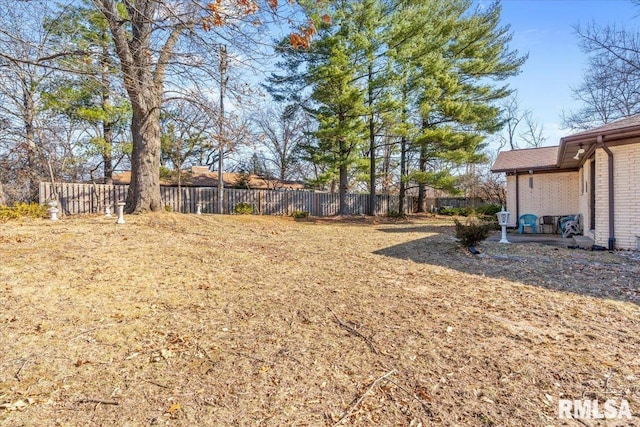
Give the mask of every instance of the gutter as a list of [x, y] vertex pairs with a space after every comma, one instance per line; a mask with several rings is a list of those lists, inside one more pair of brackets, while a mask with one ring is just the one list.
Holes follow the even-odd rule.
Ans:
[[608, 249], [613, 251], [615, 244], [615, 227], [614, 194], [614, 157], [611, 151], [604, 143], [602, 135], [597, 135], [597, 146], [603, 149], [607, 153], [608, 159], [608, 199], [609, 227]]
[[515, 215], [516, 221], [516, 227], [518, 227], [519, 223], [519, 208], [520, 210], [519, 203], [520, 196], [519, 191], [519, 180], [518, 173], [517, 169], [513, 172], [515, 173], [515, 177], [516, 207], [516, 217]]

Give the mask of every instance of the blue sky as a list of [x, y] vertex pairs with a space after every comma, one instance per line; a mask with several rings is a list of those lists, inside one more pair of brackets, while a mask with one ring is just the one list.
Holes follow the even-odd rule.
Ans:
[[587, 57], [578, 47], [578, 39], [572, 27], [578, 24], [582, 26], [594, 22], [601, 25], [611, 24], [622, 25], [628, 29], [640, 28], [640, 9], [627, 0], [502, 0], [502, 24], [509, 24], [513, 33], [513, 39], [510, 46], [522, 53], [529, 53], [529, 58], [522, 69], [522, 73], [509, 81], [511, 87], [517, 89], [521, 107], [531, 110], [536, 121], [544, 125], [544, 134], [549, 137], [544, 145], [555, 145], [559, 143], [559, 138], [572, 132], [561, 129], [561, 115], [563, 110], [575, 109], [576, 103], [572, 100], [571, 87], [580, 84]]

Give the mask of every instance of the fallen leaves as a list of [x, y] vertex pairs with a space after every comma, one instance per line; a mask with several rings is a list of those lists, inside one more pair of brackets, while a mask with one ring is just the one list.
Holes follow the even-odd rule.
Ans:
[[21, 411], [25, 410], [28, 406], [34, 404], [35, 400], [31, 398], [24, 399], [26, 400], [21, 399], [11, 403], [4, 403], [0, 404], [0, 409], [4, 409], [8, 411]]
[[[578, 398], [584, 393], [616, 392], [638, 402], [640, 386], [637, 332], [640, 328], [640, 312], [636, 298], [640, 268], [636, 261], [608, 253], [575, 252], [538, 246], [485, 244], [482, 258], [467, 256], [452, 239], [451, 227], [420, 221], [393, 224], [354, 219], [301, 222], [280, 218], [164, 214], [133, 216], [122, 230], [90, 217], [65, 220], [67, 235], [63, 251], [56, 240], [58, 224], [32, 222], [17, 230], [4, 226], [0, 256], [4, 267], [0, 271], [0, 420], [8, 425], [147, 425], [155, 423], [230, 425], [332, 425], [347, 415], [340, 425], [408, 425], [415, 426], [478, 425], [483, 422], [509, 427], [553, 425], [557, 398]], [[37, 240], [38, 246], [13, 257], [27, 242]], [[23, 244], [12, 238], [19, 232]]]

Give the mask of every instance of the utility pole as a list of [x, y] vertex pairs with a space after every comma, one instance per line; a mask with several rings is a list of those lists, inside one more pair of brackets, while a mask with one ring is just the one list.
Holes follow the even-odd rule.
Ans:
[[219, 123], [219, 148], [218, 171], [218, 214], [224, 214], [224, 189], [223, 168], [224, 146], [224, 100], [227, 82], [227, 50], [226, 45], [220, 45], [220, 62], [219, 66], [220, 76]]

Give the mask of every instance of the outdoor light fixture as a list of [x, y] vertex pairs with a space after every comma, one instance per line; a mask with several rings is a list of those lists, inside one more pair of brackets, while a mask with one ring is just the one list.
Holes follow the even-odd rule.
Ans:
[[575, 160], [579, 160], [581, 155], [585, 152], [585, 149], [583, 148], [583, 144], [580, 144], [579, 149], [576, 154], [573, 158]]
[[507, 238], [507, 233], [506, 228], [508, 224], [510, 213], [509, 211], [505, 211], [505, 209], [504, 205], [502, 205], [502, 209], [500, 212], [496, 213], [498, 219], [498, 223], [501, 227], [501, 239], [499, 243], [510, 243]]

